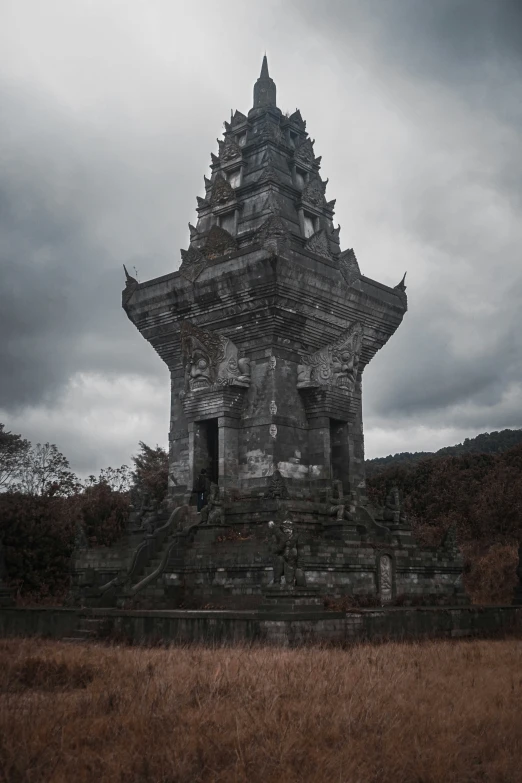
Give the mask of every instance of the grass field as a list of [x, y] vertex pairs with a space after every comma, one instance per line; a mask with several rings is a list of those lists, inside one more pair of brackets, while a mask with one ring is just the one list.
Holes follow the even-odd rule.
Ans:
[[360, 783], [464, 783], [468, 781], [507, 782], [522, 780], [522, 640], [363, 645], [349, 649], [201, 648], [132, 648], [27, 640], [0, 640], [0, 780], [9, 783], [81, 783], [93, 781], [100, 783], [195, 783], [202, 781], [285, 783], [308, 781]]

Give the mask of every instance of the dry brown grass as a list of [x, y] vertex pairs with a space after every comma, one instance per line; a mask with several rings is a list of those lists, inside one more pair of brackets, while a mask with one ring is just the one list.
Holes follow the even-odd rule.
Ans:
[[153, 649], [79, 645], [33, 640], [0, 640], [0, 780], [10, 783], [81, 783], [93, 781], [100, 783], [195, 783], [202, 781], [285, 783], [308, 781], [340, 783], [464, 783], [470, 781], [504, 782], [521, 780], [522, 736], [522, 642], [514, 640], [406, 644], [362, 645], [349, 649], [201, 648]]

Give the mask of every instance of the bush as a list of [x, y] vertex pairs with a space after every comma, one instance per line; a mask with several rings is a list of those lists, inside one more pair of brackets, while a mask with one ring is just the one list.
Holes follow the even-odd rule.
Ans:
[[110, 546], [121, 537], [129, 516], [130, 504], [128, 492], [122, 493], [114, 490], [106, 483], [101, 481], [85, 488], [83, 492], [76, 499], [79, 509], [80, 518], [86, 535], [90, 545], [101, 545]]
[[0, 537], [3, 541], [8, 581], [12, 585], [17, 587], [21, 596], [43, 599], [53, 596], [60, 596], [68, 589], [70, 561], [74, 541], [75, 511], [68, 499], [57, 497], [43, 497], [23, 495], [19, 493], [6, 493], [0, 496]]

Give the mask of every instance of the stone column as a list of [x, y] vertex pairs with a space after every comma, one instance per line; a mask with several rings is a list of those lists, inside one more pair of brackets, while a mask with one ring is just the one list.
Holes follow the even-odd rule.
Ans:
[[219, 482], [220, 494], [222, 498], [226, 498], [231, 490], [238, 489], [239, 464], [238, 453], [238, 435], [239, 419], [221, 415], [218, 419], [218, 441], [219, 455], [218, 459], [219, 469]]

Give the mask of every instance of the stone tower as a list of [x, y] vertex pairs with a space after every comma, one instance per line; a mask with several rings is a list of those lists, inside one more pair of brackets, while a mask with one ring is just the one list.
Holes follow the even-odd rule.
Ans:
[[[399, 326], [407, 308], [404, 280], [393, 289], [362, 276], [353, 249], [341, 250], [339, 227], [333, 226], [334, 201], [328, 201], [319, 161], [299, 110], [286, 117], [276, 106], [276, 89], [265, 57], [254, 91], [254, 105], [247, 115], [237, 111], [231, 117], [205, 183], [205, 198], [198, 198], [196, 226], [190, 225], [190, 245], [181, 252], [180, 270], [141, 284], [128, 275], [122, 303], [127, 315], [168, 366], [171, 377], [169, 509], [145, 506], [132, 514], [122, 542], [104, 554], [100, 549], [82, 551], [75, 562], [75, 583], [91, 601], [130, 602], [146, 608], [205, 607], [260, 610], [321, 604], [327, 594], [384, 603], [464, 601], [462, 562], [454, 532], [450, 531], [439, 548], [418, 548], [402, 509], [398, 490], [391, 488], [384, 505], [375, 509], [366, 500], [361, 393], [363, 369]], [[194, 483], [203, 467], [213, 480], [206, 507], [196, 513]]]
[[403, 281], [393, 289], [362, 275], [353, 249], [341, 250], [340, 227], [333, 223], [335, 200], [328, 200], [318, 157], [299, 110], [287, 116], [276, 105], [276, 85], [270, 76], [265, 55], [248, 116], [237, 110], [225, 125], [224, 139], [218, 141], [218, 155], [211, 154], [210, 178], [205, 177], [205, 197], [197, 199], [198, 222], [190, 227], [190, 245], [181, 252], [180, 270], [140, 284], [128, 274], [122, 302], [127, 315], [168, 366], [171, 377], [170, 475], [169, 494], [174, 504], [189, 502], [196, 477], [204, 467], [218, 485], [222, 503], [265, 496], [276, 479], [284, 482], [288, 498], [310, 498], [334, 483], [358, 504], [364, 501], [364, 455], [361, 399], [363, 369], [399, 326], [408, 306]]

